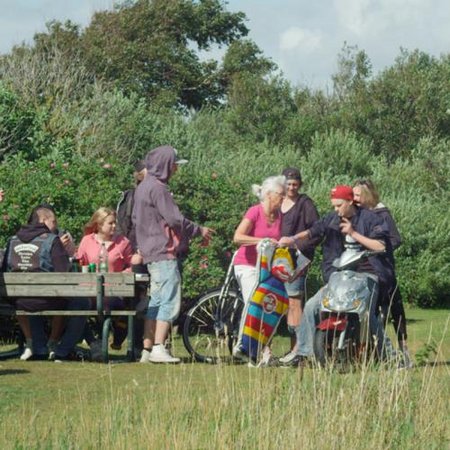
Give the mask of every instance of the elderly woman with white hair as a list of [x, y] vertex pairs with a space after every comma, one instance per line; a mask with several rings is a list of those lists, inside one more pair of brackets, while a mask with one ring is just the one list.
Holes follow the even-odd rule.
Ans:
[[280, 208], [283, 200], [286, 194], [286, 178], [283, 176], [271, 176], [264, 180], [261, 186], [257, 185], [252, 185], [252, 191], [259, 198], [259, 203], [249, 208], [237, 228], [234, 235], [234, 243], [239, 244], [240, 246], [234, 258], [234, 266], [235, 276], [240, 287], [245, 303], [247, 304], [258, 281], [257, 264], [257, 244], [264, 239], [269, 239], [276, 245], [281, 237], [281, 225], [282, 217]]

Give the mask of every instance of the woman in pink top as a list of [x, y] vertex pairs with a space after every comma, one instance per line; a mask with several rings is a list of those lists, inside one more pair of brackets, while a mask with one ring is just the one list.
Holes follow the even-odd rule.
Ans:
[[256, 245], [261, 241], [269, 237], [276, 245], [281, 237], [281, 215], [280, 208], [286, 192], [284, 176], [272, 176], [263, 181], [262, 186], [256, 185], [252, 186], [253, 193], [259, 198], [260, 203], [251, 207], [245, 214], [237, 228], [234, 235], [234, 242], [240, 246], [234, 259], [234, 265], [235, 275], [241, 289], [245, 303], [248, 302], [253, 289], [257, 282], [257, 273], [256, 269], [257, 257]]
[[[257, 196], [260, 201], [257, 205], [252, 206], [245, 214], [237, 228], [234, 235], [234, 242], [240, 246], [234, 259], [234, 270], [236, 279], [239, 285], [246, 305], [249, 303], [252, 293], [258, 282], [258, 275], [256, 267], [257, 261], [257, 244], [264, 239], [268, 238], [276, 245], [281, 237], [281, 221], [282, 217], [280, 209], [281, 205], [286, 193], [286, 180], [284, 176], [273, 176], [264, 180], [261, 186], [257, 185], [252, 186], [253, 193]], [[263, 361], [268, 363], [270, 359], [270, 350], [267, 346], [264, 352]], [[240, 339], [234, 348], [238, 351], [232, 353], [239, 358]], [[245, 315], [244, 313], [241, 320], [245, 320]], [[243, 328], [243, 323], [241, 323], [241, 328]]]
[[129, 269], [131, 265], [131, 258], [133, 254], [132, 247], [130, 241], [122, 235], [115, 234], [116, 226], [116, 213], [112, 208], [100, 207], [93, 215], [90, 220], [86, 225], [84, 231], [84, 235], [78, 248], [76, 256], [80, 261], [80, 265], [87, 265], [91, 263], [98, 264], [101, 245], [105, 243], [108, 254], [108, 272], [121, 272]]
[[[133, 252], [131, 243], [125, 236], [115, 233], [116, 229], [116, 213], [113, 209], [105, 207], [99, 207], [94, 213], [84, 229], [84, 235], [78, 248], [76, 256], [80, 261], [80, 265], [87, 265], [91, 263], [99, 264], [99, 255], [102, 244], [104, 243], [106, 247], [108, 255], [108, 272], [116, 272], [129, 271], [130, 269]], [[120, 317], [114, 319], [113, 323], [114, 333], [114, 339], [111, 347], [115, 349], [120, 349], [127, 332], [127, 323], [124, 318]], [[111, 309], [124, 309], [125, 305], [122, 298], [114, 297], [109, 297], [105, 299], [105, 307]], [[91, 346], [91, 352], [96, 352], [97, 342], [92, 331], [87, 329], [84, 337]]]

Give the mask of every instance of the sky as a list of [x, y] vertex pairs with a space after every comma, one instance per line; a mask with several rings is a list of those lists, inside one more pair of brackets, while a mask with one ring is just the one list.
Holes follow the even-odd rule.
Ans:
[[[227, 10], [232, 11], [243, 11], [247, 17], [246, 25], [250, 30], [249, 37], [257, 44], [264, 54], [276, 63], [285, 77], [295, 85], [328, 90], [332, 88], [331, 75], [337, 71], [337, 57], [345, 43], [366, 52], [372, 64], [374, 74], [393, 64], [403, 48], [411, 51], [418, 49], [436, 57], [450, 53], [450, 1], [443, 0], [228, 0]], [[93, 12], [113, 7], [113, 0], [0, 0], [0, 53], [7, 53], [13, 45], [31, 41], [35, 32], [45, 30], [45, 23], [53, 19], [64, 21], [68, 19], [84, 27], [88, 24]], [[211, 57], [220, 57], [222, 53], [216, 49], [211, 52]]]

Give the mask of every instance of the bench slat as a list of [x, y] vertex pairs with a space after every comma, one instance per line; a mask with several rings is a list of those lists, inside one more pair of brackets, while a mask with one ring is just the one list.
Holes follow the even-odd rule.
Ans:
[[[97, 273], [39, 273], [4, 273], [0, 274], [0, 296], [6, 297], [91, 297], [96, 296], [97, 290]], [[105, 296], [130, 297], [134, 297], [135, 293], [135, 274], [131, 273], [108, 273], [103, 275], [105, 280], [104, 286]]]
[[[42, 285], [29, 286], [9, 285], [2, 291], [2, 295], [9, 297], [28, 297], [32, 298], [37, 297], [96, 297], [96, 285], [86, 286], [69, 286], [65, 285], [59, 286], [54, 285], [50, 286]], [[128, 286], [105, 286], [105, 297], [134, 297], [135, 293], [134, 285]]]
[[[14, 313], [18, 316], [97, 316], [98, 314], [97, 310], [85, 310], [81, 311], [77, 310], [48, 310], [36, 312], [30, 312], [22, 310], [18, 310]], [[111, 311], [104, 311], [104, 315], [113, 316], [135, 316], [137, 311], [127, 310], [113, 310]]]
[[[72, 284], [77, 285], [81, 283], [95, 283], [98, 273], [77, 273], [69, 272], [65, 273], [57, 272], [8, 272], [0, 274], [0, 284]], [[129, 284], [135, 284], [135, 273], [121, 272], [119, 273], [107, 273], [103, 274], [106, 283]]]

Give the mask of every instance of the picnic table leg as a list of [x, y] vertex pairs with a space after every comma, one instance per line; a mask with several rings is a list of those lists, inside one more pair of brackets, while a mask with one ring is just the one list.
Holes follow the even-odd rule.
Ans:
[[102, 359], [105, 363], [109, 361], [108, 348], [109, 333], [111, 325], [111, 317], [104, 317], [104, 276], [98, 273], [97, 278], [97, 287], [96, 306], [98, 314], [98, 319], [102, 326]]
[[130, 361], [135, 361], [136, 357], [135, 353], [134, 338], [134, 316], [128, 316], [128, 323], [127, 344], [127, 360]]
[[109, 334], [111, 326], [111, 317], [106, 317], [108, 318], [104, 318], [104, 320], [102, 330], [102, 358], [104, 363], [110, 362], [109, 361], [109, 354], [108, 350], [109, 340]]

